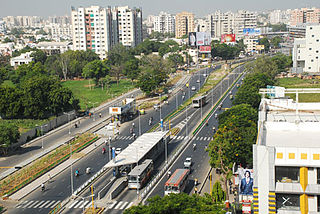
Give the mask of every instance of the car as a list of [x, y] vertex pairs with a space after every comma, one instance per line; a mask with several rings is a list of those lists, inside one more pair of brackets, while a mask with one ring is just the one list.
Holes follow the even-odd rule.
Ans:
[[116, 156], [117, 155], [121, 153], [122, 149], [120, 148], [116, 148], [115, 151]]
[[158, 104], [156, 104], [152, 107], [156, 110], [159, 109], [160, 105]]
[[200, 79], [196, 79], [198, 80], [195, 82], [200, 83]]
[[192, 164], [192, 158], [191, 157], [187, 157], [184, 162], [184, 167], [186, 168], [190, 168]]
[[206, 75], [208, 74], [203, 74], [204, 77], [208, 76]]
[[196, 90], [196, 87], [194, 86], [192, 86], [191, 90], [194, 91]]

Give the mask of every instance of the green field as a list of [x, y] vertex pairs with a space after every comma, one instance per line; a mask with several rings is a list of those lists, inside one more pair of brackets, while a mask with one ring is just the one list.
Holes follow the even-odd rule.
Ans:
[[[133, 86], [130, 80], [121, 79], [118, 86], [116, 82], [114, 82], [111, 84], [110, 88], [102, 90], [102, 88], [100, 87], [96, 87], [94, 86], [94, 82], [92, 79], [89, 86], [89, 80], [72, 80], [64, 82], [61, 82], [63, 86], [68, 88], [72, 91], [76, 98], [80, 99], [80, 106], [81, 110], [86, 110], [86, 108], [90, 108], [99, 106], [100, 104], [105, 102], [113, 98], [129, 91], [134, 88], [134, 84]], [[91, 86], [91, 90], [90, 88], [90, 84]]]
[[[277, 79], [277, 85], [287, 88], [320, 88], [320, 80], [314, 79], [302, 79], [295, 77], [293, 78], [285, 78]], [[320, 94], [300, 94], [299, 97], [299, 102], [320, 102]], [[293, 99], [296, 100], [296, 95], [294, 94], [286, 94], [286, 96], [288, 96]]]

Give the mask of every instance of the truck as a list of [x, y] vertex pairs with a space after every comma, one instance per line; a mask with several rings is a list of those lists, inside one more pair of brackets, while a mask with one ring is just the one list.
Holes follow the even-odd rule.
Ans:
[[137, 114], [136, 103], [134, 98], [127, 98], [123, 100], [121, 105], [119, 106], [115, 106], [109, 107], [109, 112], [116, 121], [120, 121], [120, 123], [133, 119]]

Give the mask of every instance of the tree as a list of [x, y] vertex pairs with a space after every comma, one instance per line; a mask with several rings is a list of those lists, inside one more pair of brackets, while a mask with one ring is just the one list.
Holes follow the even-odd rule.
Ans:
[[47, 60], [47, 55], [41, 50], [37, 50], [30, 55], [32, 58], [33, 56], [34, 61], [36, 62], [40, 62], [41, 64], [45, 64], [46, 58]]
[[228, 45], [224, 43], [223, 44], [219, 43], [212, 42], [212, 48], [211, 53], [213, 57], [220, 57], [224, 60], [227, 60], [232, 59], [239, 55], [240, 52], [242, 47], [241, 48], [241, 44], [238, 46], [234, 46]]
[[85, 78], [93, 78], [95, 82], [96, 85], [100, 84], [99, 83], [100, 78], [106, 76], [108, 72], [108, 69], [106, 65], [100, 60], [95, 60], [88, 63], [88, 64], [84, 66], [82, 74]]
[[139, 60], [135, 58], [133, 58], [125, 62], [124, 67], [124, 73], [126, 76], [126, 77], [131, 79], [133, 85], [133, 81], [136, 79], [138, 79], [140, 69], [139, 68]]
[[22, 116], [24, 111], [24, 107], [22, 101], [23, 93], [20, 89], [6, 86], [0, 86], [0, 116], [3, 118], [10, 118], [8, 119], [21, 118]]
[[287, 25], [283, 23], [279, 24], [271, 25], [271, 24], [267, 26], [272, 28], [272, 32], [284, 32], [288, 30], [287, 27]]
[[105, 89], [109, 88], [111, 81], [111, 77], [108, 75], [104, 76], [106, 77], [100, 78], [99, 82], [100, 80], [100, 84], [102, 87], [102, 91], [104, 86], [107, 88]]
[[270, 44], [268, 39], [265, 37], [263, 37], [263, 38], [259, 40], [259, 45], [264, 45], [264, 49], [267, 53], [268, 52], [270, 48]]
[[124, 65], [122, 64], [118, 64], [116, 65], [112, 65], [111, 68], [110, 72], [111, 76], [115, 78], [118, 86], [120, 79], [123, 74], [124, 69]]
[[0, 147], [3, 154], [7, 154], [7, 152], [11, 145], [17, 142], [20, 136], [20, 134], [17, 126], [13, 124], [7, 123], [2, 123], [4, 122], [0, 123], [0, 139], [1, 145]]
[[280, 43], [284, 41], [283, 40], [280, 36], [275, 36], [277, 37], [273, 37], [271, 40], [271, 45], [275, 48], [279, 48], [280, 47]]
[[217, 203], [221, 203], [225, 201], [225, 197], [226, 195], [222, 188], [221, 183], [218, 181], [217, 180], [213, 186], [212, 191], [212, 197], [214, 201], [215, 202]]
[[147, 205], [143, 205], [133, 206], [125, 210], [123, 214], [164, 214], [162, 213], [169, 214], [195, 214], [199, 213], [214, 214], [221, 214], [226, 212], [222, 209], [224, 205], [213, 203], [212, 199], [210, 195], [206, 194], [202, 196], [195, 194], [191, 196], [184, 193], [180, 194], [171, 194], [163, 197], [157, 196], [153, 197], [149, 199]]

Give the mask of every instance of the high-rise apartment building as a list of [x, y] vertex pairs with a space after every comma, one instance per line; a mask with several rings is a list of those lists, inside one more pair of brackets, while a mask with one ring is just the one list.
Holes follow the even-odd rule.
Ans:
[[182, 12], [177, 14], [176, 15], [176, 21], [175, 34], [176, 38], [180, 38], [185, 35], [188, 35], [189, 32], [194, 32], [195, 27], [194, 26], [194, 14], [192, 13], [186, 12]]
[[290, 18], [290, 24], [291, 26], [295, 26], [304, 23], [320, 23], [320, 9], [318, 8], [302, 8], [300, 9], [296, 9], [291, 11]]
[[159, 15], [154, 17], [153, 28], [153, 29], [155, 32], [166, 33], [175, 33], [175, 16], [172, 15], [165, 12], [160, 12]]
[[288, 24], [290, 20], [290, 15], [291, 11], [290, 9], [288, 10], [274, 10], [270, 12], [268, 16], [270, 24], [282, 24], [280, 23]]
[[142, 42], [142, 13], [141, 9], [131, 9], [128, 7], [120, 7], [110, 8], [112, 7], [105, 8], [97, 6], [93, 6], [86, 8], [81, 7], [77, 9], [72, 8], [71, 16], [73, 36], [73, 50], [91, 50], [98, 54], [102, 59], [106, 58], [106, 54], [115, 44], [122, 43], [124, 46], [133, 47]]
[[252, 12], [241, 10], [235, 13], [231, 12], [221, 13], [223, 12], [217, 11], [213, 14], [208, 16], [209, 26], [211, 32], [211, 36], [214, 38], [220, 38], [222, 34], [236, 34], [236, 38], [241, 38], [243, 35], [243, 29], [246, 28], [256, 28], [257, 26], [257, 16], [256, 12]]

